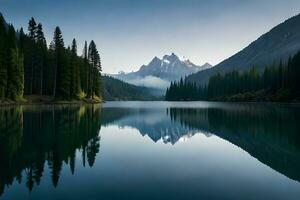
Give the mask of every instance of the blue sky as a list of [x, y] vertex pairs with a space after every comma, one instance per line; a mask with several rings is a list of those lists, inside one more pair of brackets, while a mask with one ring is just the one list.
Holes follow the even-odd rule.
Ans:
[[80, 55], [84, 41], [94, 39], [101, 54], [104, 73], [115, 73], [122, 70], [127, 72], [137, 70], [142, 64], [146, 64], [155, 56], [161, 57], [165, 54], [176, 53], [180, 58], [184, 56], [199, 65], [208, 62], [212, 64], [216, 64], [242, 49], [262, 34], [266, 32], [276, 25], [293, 16], [300, 13], [300, 0], [294, 0], [176, 0], [0, 0], [0, 10], [8, 22], [12, 23], [17, 27], [27, 28], [28, 19], [32, 16], [43, 25], [48, 44], [51, 40], [55, 26], [59, 24], [63, 33], [65, 44], [70, 44], [74, 36], [78, 41]]

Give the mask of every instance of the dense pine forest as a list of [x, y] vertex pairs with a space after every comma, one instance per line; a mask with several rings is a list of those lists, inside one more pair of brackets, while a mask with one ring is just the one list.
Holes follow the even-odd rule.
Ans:
[[297, 77], [300, 73], [300, 50], [296, 55], [290, 57], [286, 63], [280, 62], [279, 64], [275, 64], [266, 67], [263, 73], [259, 73], [254, 66], [248, 71], [242, 72], [234, 71], [221, 75], [219, 72], [217, 75], [210, 77], [208, 84], [203, 87], [182, 79], [178, 82], [172, 82], [166, 93], [166, 100], [172, 101], [189, 100], [204, 100], [237, 101], [277, 101], [281, 102], [300, 101], [300, 81]]
[[60, 27], [56, 27], [53, 35], [53, 39], [48, 47], [43, 31], [43, 27], [41, 23], [36, 22], [34, 18], [30, 19], [28, 25], [28, 32], [25, 34], [23, 28], [16, 30], [10, 23], [8, 25], [0, 12], [0, 102], [11, 101], [24, 101], [24, 95], [28, 96], [51, 97], [51, 99], [64, 100], [76, 100], [89, 99], [100, 100], [101, 96], [101, 63], [100, 56], [95, 43], [93, 40], [89, 43], [85, 42], [82, 56], [78, 56], [77, 47], [77, 43], [74, 38], [70, 45], [66, 47], [63, 38]]

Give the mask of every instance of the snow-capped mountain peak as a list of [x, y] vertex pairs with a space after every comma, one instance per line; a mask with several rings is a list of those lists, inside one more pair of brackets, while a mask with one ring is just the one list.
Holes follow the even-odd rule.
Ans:
[[166, 87], [170, 81], [174, 81], [178, 80], [182, 77], [184, 77], [202, 70], [212, 67], [209, 63], [202, 66], [198, 66], [193, 63], [188, 59], [182, 60], [174, 53], [169, 54], [171, 55], [165, 55], [161, 58], [155, 57], [150, 61], [148, 65], [141, 66], [139, 70], [135, 72], [125, 74], [121, 74], [115, 75], [115, 77], [127, 82], [138, 85], [148, 86], [145, 83], [139, 84], [140, 80], [146, 79], [149, 80], [157, 80], [157, 79], [161, 80], [157, 85], [157, 87], [162, 88]]
[[163, 60], [167, 60], [171, 62], [178, 61], [179, 61], [179, 57], [173, 53], [171, 55], [167, 55], [163, 56]]

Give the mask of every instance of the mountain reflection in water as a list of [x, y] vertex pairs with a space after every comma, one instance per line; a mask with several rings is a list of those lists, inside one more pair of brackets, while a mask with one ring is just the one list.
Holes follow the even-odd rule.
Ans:
[[100, 150], [101, 136], [101, 126], [105, 127], [116, 124], [120, 129], [127, 127], [137, 129], [142, 136], [147, 136], [154, 142], [161, 141], [168, 145], [175, 145], [179, 142], [189, 139], [196, 134], [203, 134], [208, 137], [212, 135], [222, 138], [241, 148], [263, 163], [289, 178], [300, 182], [300, 136], [298, 120], [300, 116], [300, 107], [294, 106], [263, 104], [232, 104], [212, 103], [205, 106], [175, 106], [171, 104], [167, 106], [124, 106], [120, 106], [116, 103], [101, 105], [65, 106], [47, 106], [37, 107], [25, 106], [0, 108], [0, 196], [5, 192], [5, 188], [11, 186], [14, 182], [25, 183], [29, 191], [39, 185], [45, 173], [45, 166], [49, 170], [53, 186], [58, 188], [63, 165], [68, 166], [72, 174], [76, 173], [75, 164], [78, 154], [83, 167], [93, 167]]

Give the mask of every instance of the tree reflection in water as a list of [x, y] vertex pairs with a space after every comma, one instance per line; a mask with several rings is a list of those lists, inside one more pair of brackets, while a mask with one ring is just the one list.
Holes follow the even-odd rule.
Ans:
[[68, 165], [73, 175], [75, 170], [76, 152], [79, 149], [82, 153], [82, 163], [85, 167], [86, 161], [91, 168], [94, 164], [96, 155], [99, 151], [100, 145], [100, 139], [99, 132], [101, 125], [100, 114], [101, 116], [101, 109], [99, 105], [79, 106], [66, 106], [20, 107], [0, 108], [0, 194], [2, 194], [6, 186], [12, 185], [14, 181], [20, 182], [25, 182], [29, 192], [33, 189], [34, 185], [39, 185], [43, 175], [45, 164], [50, 168], [53, 186], [57, 187], [63, 164]]
[[167, 144], [174, 145], [183, 138], [189, 138], [196, 134], [202, 133], [207, 136], [216, 135], [243, 149], [263, 163], [291, 179], [300, 181], [300, 139], [298, 119], [300, 119], [300, 106], [291, 106], [264, 104], [220, 104], [202, 107], [173, 107], [169, 106], [157, 108], [132, 107], [128, 108], [114, 107], [101, 107], [96, 105], [74, 106], [13, 107], [0, 109], [0, 193], [1, 195], [6, 187], [12, 185], [14, 181], [25, 183], [30, 192], [35, 186], [40, 184], [44, 171], [50, 170], [53, 186], [58, 187], [59, 179], [63, 166], [68, 166], [72, 174], [75, 174], [76, 155], [81, 155], [82, 165], [92, 167], [100, 147], [100, 138], [99, 133], [101, 126], [117, 125], [121, 129], [125, 127], [132, 127], [138, 130], [142, 136], [148, 135], [153, 142], [162, 141]]
[[193, 108], [169, 108], [167, 112], [172, 121], [180, 122], [181, 125], [189, 128], [196, 129], [202, 132], [208, 132], [226, 140], [245, 150], [252, 156], [256, 158], [261, 162], [290, 178], [300, 182], [300, 136], [298, 120], [300, 119], [300, 111], [299, 107], [274, 105], [254, 104], [240, 104], [228, 106], [228, 104], [223, 107], [218, 107], [197, 109]]

